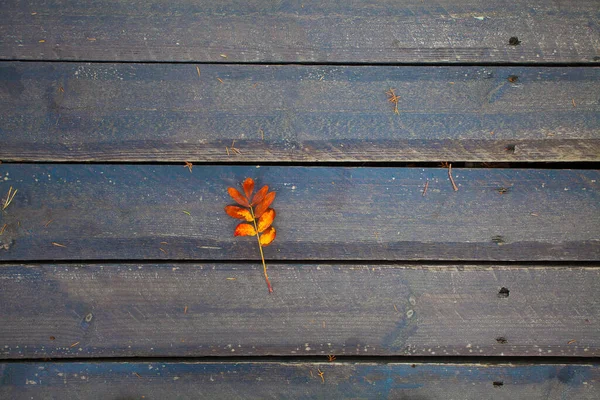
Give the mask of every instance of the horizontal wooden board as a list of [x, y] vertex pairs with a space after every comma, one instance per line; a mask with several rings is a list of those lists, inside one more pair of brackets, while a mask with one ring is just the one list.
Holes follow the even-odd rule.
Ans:
[[156, 0], [137, 2], [121, 0], [102, 0], [89, 4], [71, 0], [29, 1], [8, 0], [3, 2], [0, 10], [4, 16], [0, 25], [0, 59], [38, 60], [245, 62], [309, 62], [416, 63], [451, 62], [551, 62], [555, 63], [596, 62], [600, 56], [600, 14], [597, 1], [557, 2], [549, 0], [516, 0], [509, 3], [499, 0], [401, 0], [381, 0], [366, 2], [302, 0], [264, 1]]
[[[0, 63], [0, 161], [208, 161], [212, 162], [329, 161], [600, 161], [600, 68], [413, 67], [271, 66], [124, 64], [17, 63]], [[397, 116], [386, 94], [391, 87], [399, 97]], [[233, 142], [240, 154], [226, 150]]]
[[84, 264], [0, 265], [0, 358], [28, 358], [166, 356], [334, 355], [492, 356], [600, 356], [600, 300], [597, 293], [600, 282], [599, 267], [565, 267], [477, 265], [297, 265], [268, 263], [274, 294], [268, 294], [260, 264], [167, 264]]
[[0, 217], [0, 230], [6, 224], [0, 240], [0, 260], [218, 259], [259, 260], [256, 239], [232, 236], [238, 221], [225, 214], [223, 207], [233, 202], [227, 193], [228, 186], [238, 186], [247, 176], [256, 179], [258, 187], [266, 184], [278, 193], [275, 201], [277, 240], [265, 250], [266, 258], [274, 260], [525, 260], [599, 260], [600, 246], [600, 170], [582, 170], [453, 169], [453, 178], [459, 190], [454, 191], [445, 168], [380, 168], [225, 166], [195, 166], [191, 172], [183, 165], [1, 164], [0, 196], [5, 198], [11, 187], [19, 191]]
[[454, 399], [458, 400], [539, 399], [597, 399], [600, 395], [600, 369], [598, 364], [499, 364], [474, 364], [340, 363], [220, 362], [152, 362], [66, 362], [0, 364], [0, 396], [16, 400], [68, 398], [89, 399], [164, 399], [168, 398], [187, 399], [328, 399]]

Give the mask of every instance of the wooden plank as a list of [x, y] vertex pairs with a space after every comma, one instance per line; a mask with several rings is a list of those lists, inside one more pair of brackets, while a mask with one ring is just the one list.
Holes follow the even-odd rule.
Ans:
[[[274, 260], [537, 260], [598, 260], [600, 252], [600, 170], [582, 170], [453, 169], [453, 177], [459, 190], [455, 193], [448, 178], [448, 170], [441, 168], [379, 168], [224, 166], [195, 166], [192, 173], [183, 165], [113, 165], [34, 164], [1, 164], [0, 194], [4, 198], [11, 187], [19, 191], [11, 204], [0, 216], [0, 227], [7, 225], [0, 239], [0, 260], [99, 260], [154, 259], [255, 260], [259, 257], [255, 240], [232, 236], [238, 221], [224, 214], [224, 206], [232, 203], [226, 187], [237, 186], [248, 176], [257, 180], [257, 186], [268, 185], [278, 193], [275, 201], [277, 240], [265, 250], [266, 258]], [[427, 193], [423, 196], [425, 181], [429, 181]]]
[[600, 356], [600, 300], [597, 295], [600, 279], [598, 264], [590, 267], [471, 265], [294, 265], [268, 264], [275, 293], [268, 295], [260, 264], [168, 264], [95, 264], [3, 265], [0, 269], [1, 324], [0, 329], [0, 358], [28, 358], [166, 356], [328, 355], [502, 356]]
[[1, 12], [10, 18], [3, 18], [0, 27], [0, 58], [29, 60], [162, 61], [225, 62], [314, 62], [409, 63], [458, 62], [491, 63], [506, 62], [531, 63], [550, 62], [555, 63], [596, 62], [600, 56], [600, 17], [597, 0], [580, 0], [571, 4], [545, 0], [516, 0], [509, 3], [499, 0], [419, 0], [356, 2], [324, 2], [316, 0], [251, 1], [159, 0], [136, 2], [113, 0], [96, 1], [92, 4], [60, 0], [22, 2], [9, 0], [2, 3]]
[[[596, 97], [600, 89], [600, 68], [414, 67], [270, 66], [208, 65], [28, 63], [2, 63], [0, 67], [0, 133], [2, 140], [0, 159], [6, 161], [166, 161], [198, 160], [214, 162], [327, 161], [600, 161], [600, 105]], [[397, 116], [385, 93], [392, 87], [400, 97]], [[234, 141], [241, 154], [228, 154], [226, 150]]]
[[[237, 362], [150, 362], [5, 363], [0, 365], [0, 393], [4, 398], [19, 399], [91, 398], [114, 399], [170, 398], [185, 399], [259, 399], [274, 398], [323, 399], [329, 398], [344, 399], [462, 399], [466, 400], [505, 399], [597, 399], [600, 395], [600, 369], [598, 364], [436, 364], [381, 363]], [[320, 370], [323, 374], [323, 379], [318, 375]]]

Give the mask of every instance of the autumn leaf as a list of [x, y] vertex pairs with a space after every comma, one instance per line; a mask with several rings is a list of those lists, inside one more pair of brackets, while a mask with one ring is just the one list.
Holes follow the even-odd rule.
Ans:
[[271, 226], [260, 236], [260, 244], [264, 247], [270, 245], [274, 240], [276, 236], [276, 232], [275, 228]]
[[275, 197], [275, 192], [269, 192], [265, 197], [256, 207], [256, 208], [254, 212], [254, 216], [257, 218], [261, 216], [271, 204], [274, 201]]
[[254, 181], [252, 178], [248, 178], [243, 182], [242, 186], [247, 199], [250, 199], [254, 190]]
[[231, 205], [225, 207], [225, 212], [230, 216], [237, 219], [241, 219], [251, 223], [242, 223], [238, 224], [234, 231], [234, 236], [257, 236], [257, 239], [263, 267], [264, 275], [270, 294], [273, 290], [267, 272], [267, 268], [264, 257], [263, 247], [270, 245], [274, 240], [276, 236], [275, 228], [272, 225], [276, 215], [275, 211], [269, 207], [273, 202], [275, 198], [275, 192], [268, 192], [268, 185], [264, 186], [252, 196], [254, 189], [254, 180], [251, 178], [246, 178], [242, 184], [244, 194], [234, 188], [230, 187], [227, 189], [229, 194], [235, 202], [243, 207]]
[[232, 199], [242, 206], [249, 207], [250, 205], [248, 201], [237, 189], [230, 187], [229, 189], [228, 187], [228, 192]]
[[257, 204], [263, 200], [268, 191], [268, 187], [269, 186], [265, 185], [256, 193], [252, 199], [251, 204], [253, 206], [257, 205]]
[[252, 225], [245, 223], [240, 223], [236, 228], [234, 232], [234, 236], [255, 236], [257, 233], [255, 229]]
[[254, 221], [254, 217], [252, 215], [250, 211], [244, 208], [236, 206], [226, 206], [225, 208], [225, 212], [230, 216], [234, 218], [241, 219], [243, 219], [249, 222], [250, 222]]
[[258, 221], [258, 232], [262, 232], [266, 229], [270, 227], [275, 217], [275, 212], [273, 209], [269, 208], [261, 215]]

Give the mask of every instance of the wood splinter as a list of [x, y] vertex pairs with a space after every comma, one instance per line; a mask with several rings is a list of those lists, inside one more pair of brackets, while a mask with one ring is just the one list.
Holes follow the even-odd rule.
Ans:
[[458, 191], [459, 189], [455, 183], [452, 174], [452, 166], [453, 165], [449, 164], [448, 169], [448, 175], [454, 190], [454, 191]]
[[234, 139], [230, 147], [226, 147], [225, 146], [228, 157], [230, 155], [230, 151], [235, 154], [241, 155], [241, 151], [239, 149], [234, 147], [235, 141]]
[[11, 186], [8, 191], [7, 196], [2, 207], [2, 211], [4, 211], [11, 203], [15, 196], [18, 191], [18, 190], [15, 189], [13, 192], [13, 187]]

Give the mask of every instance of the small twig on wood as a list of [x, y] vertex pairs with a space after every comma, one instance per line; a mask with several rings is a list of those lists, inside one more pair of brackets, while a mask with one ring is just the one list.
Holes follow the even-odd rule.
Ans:
[[2, 207], [3, 212], [11, 203], [15, 196], [18, 191], [18, 190], [15, 189], [14, 192], [12, 186], [8, 190], [7, 196]]
[[572, 100], [573, 107], [576, 107], [576, 104], [574, 98]]
[[200, 75], [200, 69], [197, 65], [196, 68], [199, 79], [200, 77], [201, 73]]
[[448, 175], [453, 187], [454, 191], [458, 191], [459, 190], [453, 178], [452, 173], [452, 165], [450, 164], [448, 164]]
[[191, 213], [189, 211], [183, 210], [182, 211], [183, 213], [189, 216], [191, 216]]
[[217, 77], [216, 79], [221, 83], [223, 84], [224, 83], [223, 80]]
[[4, 224], [4, 225], [0, 231], [0, 235], [2, 235], [5, 230], [6, 229], [8, 225], [6, 224]]
[[426, 194], [428, 189], [429, 183], [429, 181], [427, 180], [424, 187], [422, 194], [423, 198]]
[[70, 345], [70, 348], [72, 348], [76, 346], [81, 342], [79, 341], [77, 342], [76, 342]]
[[568, 345], [573, 344], [577, 342], [577, 340], [571, 340], [567, 343]]
[[189, 161], [185, 161], [185, 163], [184, 167], [187, 167], [189, 170], [191, 174], [192, 172], [193, 164], [190, 162]]
[[184, 308], [184, 314], [187, 314], [188, 307], [187, 304]]
[[396, 305], [394, 304], [393, 305], [394, 309], [396, 312], [400, 312], [399, 311]]
[[390, 88], [386, 93], [388, 96], [388, 101], [394, 104], [394, 113], [398, 115], [399, 115], [398, 104], [400, 97], [395, 94], [395, 90], [394, 88]]
[[336, 356], [334, 355], [328, 355], [327, 358], [328, 356], [328, 361], [331, 362], [335, 361], [336, 360]]
[[44, 224], [44, 227], [48, 227], [54, 220], [55, 219], [52, 219], [50, 220]]
[[60, 247], [64, 248], [68, 247], [64, 245], [56, 242], [52, 242], [52, 246], [53, 245], [57, 247]]
[[261, 140], [264, 140], [264, 131], [263, 129], [259, 129], [259, 131], [261, 135]]
[[324, 372], [319, 369], [318, 370], [318, 374], [320, 378], [321, 377], [323, 385], [325, 383], [324, 376]]
[[168, 253], [164, 250], [165, 249], [160, 248], [159, 249], [159, 250], [166, 254]]
[[142, 378], [140, 374], [136, 372], [134, 372], [134, 376], [135, 375], [139, 378], [141, 379]]

